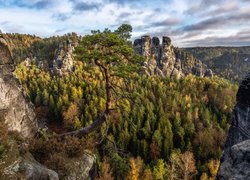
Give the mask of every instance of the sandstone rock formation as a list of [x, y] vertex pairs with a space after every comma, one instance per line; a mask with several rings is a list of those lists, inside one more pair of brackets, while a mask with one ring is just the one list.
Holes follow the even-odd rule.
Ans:
[[0, 163], [0, 179], [17, 179], [46, 180], [58, 180], [59, 178], [57, 173], [56, 172], [49, 169], [37, 162], [29, 152], [21, 152], [18, 147], [17, 143], [15, 141], [11, 141], [9, 144], [10, 147], [8, 151], [1, 160]]
[[80, 158], [68, 159], [66, 162], [66, 166], [69, 167], [69, 175], [66, 175], [68, 176], [63, 178], [63, 179], [68, 180], [77, 179], [81, 180], [79, 179], [89, 180], [94, 178], [96, 169], [96, 157], [91, 152], [85, 151], [84, 155]]
[[242, 81], [237, 94], [237, 103], [234, 109], [231, 127], [230, 128], [226, 143], [225, 144], [223, 156], [221, 160], [221, 164], [218, 175], [217, 174], [218, 179], [249, 179], [250, 175], [250, 112], [250, 74], [248, 74], [246, 78]]
[[178, 78], [188, 74], [193, 74], [200, 77], [205, 76], [212, 77], [213, 75], [212, 71], [205, 66], [202, 62], [196, 59], [189, 53], [174, 48], [169, 37], [164, 36], [162, 39], [162, 46], [158, 37], [151, 38], [150, 36], [144, 36], [139, 39], [134, 40], [134, 47], [135, 51], [145, 57], [144, 68], [144, 72], [149, 75], [155, 75], [171, 77], [176, 77]]
[[20, 132], [24, 137], [32, 137], [36, 132], [38, 127], [36, 118], [32, 104], [27, 100], [17, 79], [13, 76], [12, 72], [14, 67], [12, 67], [13, 63], [12, 57], [7, 44], [4, 39], [0, 38], [0, 96], [0, 121], [6, 123], [9, 129], [9, 130], [16, 131]]
[[[7, 34], [9, 33], [3, 34], [0, 33], [1, 41], [4, 42], [0, 44], [8, 44], [8, 48], [11, 55], [15, 64], [25, 61], [27, 65], [31, 64], [35, 64], [39, 67], [49, 71], [57, 75], [63, 75], [64, 73], [71, 72], [74, 68], [73, 53], [74, 49], [78, 44], [80, 38], [77, 34], [73, 33], [62, 36], [58, 36], [54, 37], [46, 38], [43, 39], [35, 36], [19, 34]], [[5, 52], [0, 52], [3, 53]]]
[[69, 40], [64, 43], [59, 44], [57, 52], [53, 61], [53, 65], [52, 69], [54, 73], [61, 75], [64, 73], [72, 71], [74, 66], [73, 54], [74, 48], [74, 44], [73, 46], [70, 40]]

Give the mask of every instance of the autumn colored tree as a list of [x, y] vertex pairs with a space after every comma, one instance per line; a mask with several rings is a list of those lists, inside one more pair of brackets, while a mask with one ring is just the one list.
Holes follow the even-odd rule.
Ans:
[[114, 180], [114, 177], [113, 177], [111, 168], [108, 162], [106, 157], [105, 156], [103, 160], [100, 164], [100, 169], [98, 177], [95, 179], [100, 180]]
[[153, 180], [154, 179], [153, 174], [150, 168], [146, 168], [143, 172], [142, 179], [145, 180]]
[[192, 153], [188, 151], [182, 154], [178, 151], [174, 152], [173, 152], [170, 157], [170, 173], [168, 174], [172, 174], [170, 179], [176, 179], [191, 180], [197, 173], [194, 157]]
[[129, 159], [130, 165], [130, 170], [127, 177], [128, 180], [139, 180], [140, 175], [141, 173], [143, 162], [141, 158], [139, 157], [136, 158], [136, 159], [132, 157], [132, 158]]
[[220, 163], [220, 161], [218, 160], [210, 160], [207, 164], [208, 167], [211, 175], [211, 179], [210, 177], [211, 180], [215, 180], [216, 178], [217, 173], [219, 169]]
[[185, 153], [181, 155], [181, 158], [182, 164], [180, 164], [180, 167], [182, 172], [182, 176], [183, 180], [189, 180], [193, 178], [197, 173], [196, 167], [195, 165], [195, 161], [193, 153], [192, 153], [188, 151], [185, 152]]
[[79, 121], [78, 116], [79, 118], [80, 113], [79, 109], [76, 103], [71, 103], [68, 108], [63, 114], [63, 116], [64, 122], [63, 120], [64, 125], [67, 129], [72, 130], [74, 129], [75, 122]]

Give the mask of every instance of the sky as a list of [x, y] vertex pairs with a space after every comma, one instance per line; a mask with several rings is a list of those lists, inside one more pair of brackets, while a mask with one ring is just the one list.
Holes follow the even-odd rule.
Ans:
[[125, 23], [133, 26], [132, 40], [139, 38], [144, 35], [157, 36], [160, 38], [163, 36], [169, 36], [172, 40], [174, 46], [182, 47], [205, 46], [250, 46], [250, 0], [0, 0], [0, 30], [5, 33], [12, 33], [33, 34], [42, 37], [48, 37], [56, 35], [62, 35], [71, 32], [75, 32], [81, 35], [89, 34], [93, 30], [108, 28], [113, 30]]

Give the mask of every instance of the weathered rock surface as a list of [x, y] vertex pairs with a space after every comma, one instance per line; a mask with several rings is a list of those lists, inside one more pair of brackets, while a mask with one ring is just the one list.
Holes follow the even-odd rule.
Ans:
[[0, 162], [0, 179], [13, 180], [17, 179], [34, 180], [58, 180], [58, 174], [55, 172], [47, 168], [36, 161], [30, 153], [26, 152], [21, 153], [19, 150], [17, 143], [14, 141], [10, 141], [9, 145], [10, 145], [9, 151], [3, 157]]
[[5, 39], [0, 39], [0, 47], [1, 45], [0, 54], [0, 111], [0, 121], [6, 123], [9, 129], [13, 131], [17, 131], [25, 137], [32, 137], [36, 132], [38, 127], [36, 118], [32, 104], [26, 99], [23, 93], [21, 86], [16, 78], [12, 74], [13, 69], [12, 65], [13, 61], [9, 50], [7, 45], [3, 43]]
[[234, 109], [232, 122], [224, 149], [223, 157], [221, 159], [221, 165], [218, 174], [218, 179], [248, 179], [250, 176], [250, 112], [250, 73], [242, 82], [239, 88], [237, 95], [237, 103]]
[[96, 158], [91, 152], [85, 151], [83, 157], [79, 158], [68, 159], [66, 162], [66, 166], [69, 167], [69, 175], [62, 179], [69, 180], [73, 180], [71, 179], [80, 180], [89, 180], [94, 178], [96, 171]]
[[218, 175], [218, 179], [227, 180], [246, 180], [250, 178], [250, 140], [246, 140], [242, 142], [232, 146], [228, 152], [228, 153], [227, 157], [224, 157], [224, 159], [220, 167], [220, 169]]
[[150, 36], [144, 36], [139, 39], [134, 40], [134, 47], [135, 51], [145, 57], [144, 68], [144, 72], [149, 75], [156, 75], [170, 77], [176, 77], [178, 78], [188, 74], [193, 74], [200, 77], [205, 76], [212, 77], [213, 75], [212, 71], [205, 66], [202, 62], [195, 58], [189, 53], [174, 48], [169, 37], [164, 36], [162, 39], [162, 46], [158, 37], [151, 38]]
[[72, 44], [69, 40], [64, 44], [60, 44], [58, 47], [57, 54], [55, 55], [55, 59], [53, 61], [53, 65], [52, 69], [54, 73], [61, 75], [62, 75], [66, 72], [71, 72], [73, 70], [74, 64], [73, 56], [74, 46], [76, 45], [72, 45]]

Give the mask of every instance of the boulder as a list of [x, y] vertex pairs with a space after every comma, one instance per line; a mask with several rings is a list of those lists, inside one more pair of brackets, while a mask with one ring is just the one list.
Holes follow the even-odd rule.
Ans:
[[71, 179], [80, 180], [90, 180], [94, 178], [95, 177], [96, 169], [96, 157], [91, 152], [87, 151], [85, 151], [83, 156], [79, 158], [75, 158], [69, 159], [66, 160], [66, 166], [69, 167], [68, 172], [69, 170], [69, 174], [64, 178], [62, 179], [69, 180], [73, 180]]

